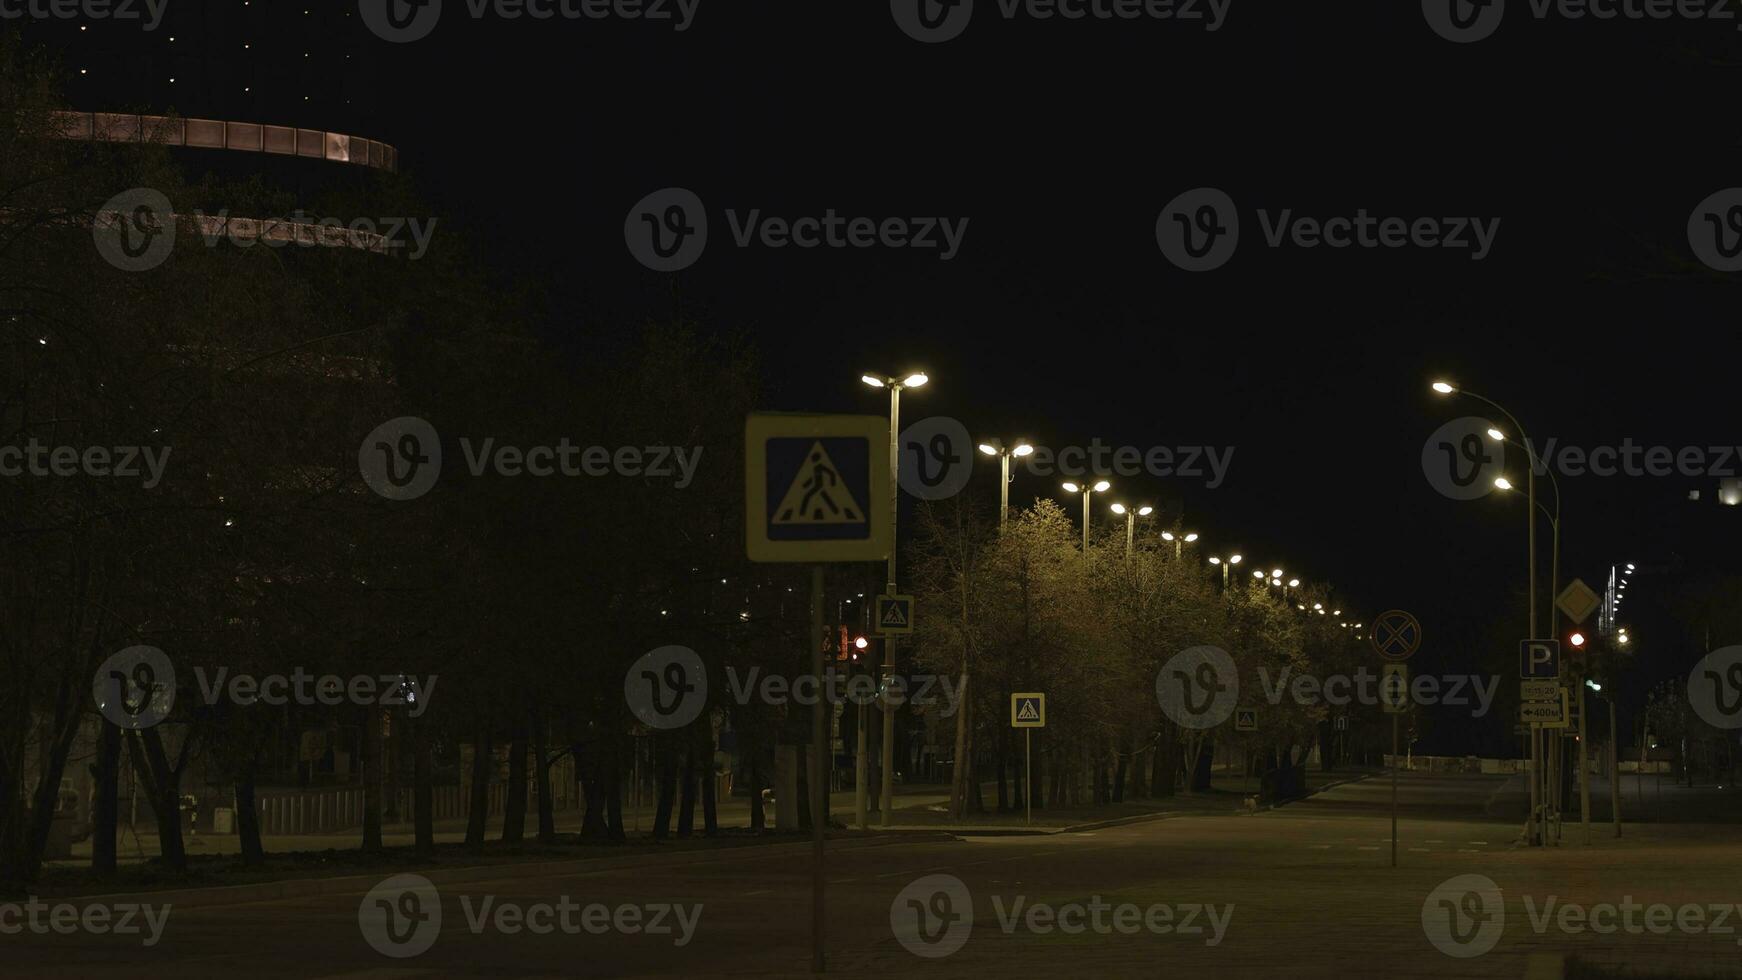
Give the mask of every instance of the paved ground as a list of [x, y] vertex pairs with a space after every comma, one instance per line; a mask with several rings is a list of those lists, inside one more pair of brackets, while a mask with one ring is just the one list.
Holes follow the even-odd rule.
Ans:
[[[1639, 931], [1597, 935], [1562, 907], [1663, 903], [1711, 906], [1742, 902], [1735, 826], [1709, 824], [1629, 824], [1622, 840], [1600, 834], [1590, 846], [1519, 849], [1513, 822], [1489, 816], [1490, 806], [1510, 792], [1507, 777], [1406, 774], [1401, 781], [1400, 868], [1390, 868], [1390, 784], [1382, 777], [1335, 788], [1311, 800], [1253, 816], [1187, 816], [1076, 834], [837, 845], [827, 860], [829, 972], [847, 976], [1254, 976], [1524, 976], [1572, 951], [1606, 964], [1742, 974], [1741, 922], [1727, 912], [1723, 935], [1674, 927], [1640, 910], [1618, 911]], [[628, 868], [574, 866], [544, 873], [438, 885], [439, 900], [420, 903], [402, 887], [364, 899], [370, 880], [343, 894], [172, 910], [159, 943], [147, 950], [138, 936], [0, 934], [7, 976], [351, 976], [799, 976], [809, 969], [811, 866], [804, 846], [669, 856]], [[652, 917], [660, 906], [701, 907], [690, 939], [635, 930], [533, 934], [497, 910], [558, 902], [561, 897]], [[389, 907], [402, 938], [434, 940], [422, 955], [394, 959], [371, 950], [359, 924], [360, 907], [386, 928]], [[1096, 912], [1109, 929], [1068, 934], [1029, 911], [1038, 903], [1060, 911], [1069, 926]], [[1497, 909], [1484, 907], [1480, 881], [1434, 892], [1459, 875], [1481, 875], [1498, 887]], [[1437, 927], [1454, 953], [1493, 944], [1486, 954], [1457, 959], [1432, 945], [1426, 927]], [[469, 921], [487, 899], [492, 913], [476, 933]], [[440, 906], [440, 929], [413, 919]]]

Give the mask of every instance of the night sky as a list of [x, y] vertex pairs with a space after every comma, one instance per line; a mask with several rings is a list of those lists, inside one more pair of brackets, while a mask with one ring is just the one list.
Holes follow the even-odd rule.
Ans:
[[[887, 3], [703, 2], [689, 30], [641, 21], [473, 19], [453, 0], [429, 39], [394, 46], [369, 33], [351, 2], [173, 1], [164, 27], [31, 25], [31, 35], [65, 48], [71, 99], [83, 109], [139, 108], [343, 130], [393, 143], [443, 219], [474, 231], [504, 272], [552, 277], [559, 315], [544, 328], [564, 351], [592, 332], [677, 314], [755, 339], [774, 379], [769, 408], [883, 412], [885, 400], [856, 381], [862, 370], [928, 369], [934, 384], [905, 400], [904, 421], [952, 414], [976, 436], [1027, 437], [1049, 445], [1234, 446], [1228, 482], [1127, 480], [1113, 496], [1168, 503], [1211, 546], [1335, 585], [1361, 615], [1396, 606], [1417, 612], [1441, 664], [1461, 663], [1523, 585], [1523, 500], [1455, 502], [1432, 491], [1419, 464], [1424, 440], [1441, 422], [1482, 408], [1433, 396], [1427, 382], [1445, 374], [1509, 406], [1536, 437], [1587, 447], [1633, 441], [1675, 447], [1739, 444], [1735, 282], [1692, 256], [1686, 229], [1695, 204], [1740, 180], [1733, 96], [1742, 48], [1736, 22], [1539, 21], [1517, 0], [1494, 38], [1459, 46], [1434, 35], [1415, 2], [1235, 3], [1219, 31], [1168, 21], [1007, 21], [985, 0], [961, 38], [921, 45], [897, 29]], [[1599, 586], [1612, 561], [1642, 565], [1624, 622], [1651, 621], [1655, 587], [1689, 564], [1734, 570], [1739, 510], [1715, 506], [1716, 479], [1565, 477], [1563, 571]], [[961, 253], [946, 263], [933, 251], [734, 248], [727, 208], [781, 216], [968, 217]], [[1491, 255], [1477, 262], [1463, 249], [1266, 248], [1256, 211], [1351, 217], [1362, 207], [1375, 216], [1501, 219]], [[624, 247], [624, 216], [646, 193], [684, 186], [706, 201], [713, 230], [705, 257], [675, 276], [642, 269]], [[1240, 205], [1242, 244], [1227, 267], [1195, 275], [1172, 267], [1155, 244], [1156, 215], [1177, 193], [1219, 187]], [[1056, 479], [1018, 477], [1012, 502], [1058, 493]], [[1658, 652], [1652, 676], [1683, 673], [1694, 651]], [[995, 478], [982, 468], [968, 491], [995, 500]]]

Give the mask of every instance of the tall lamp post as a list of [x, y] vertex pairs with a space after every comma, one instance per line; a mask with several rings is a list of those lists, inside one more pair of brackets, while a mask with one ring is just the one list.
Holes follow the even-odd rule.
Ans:
[[[1561, 496], [1552, 470], [1547, 470], [1555, 496], [1555, 507], [1552, 513], [1540, 502], [1536, 502], [1536, 509], [1551, 524], [1551, 578], [1549, 594], [1550, 632], [1558, 635], [1558, 607], [1551, 601], [1558, 593], [1558, 564], [1561, 533]], [[1582, 733], [1579, 742], [1580, 765], [1581, 821], [1586, 842], [1589, 838], [1588, 797], [1588, 775], [1586, 771], [1586, 746]], [[1553, 746], [1553, 760], [1547, 764], [1548, 774], [1554, 779], [1550, 807], [1558, 807], [1560, 791], [1559, 771], [1562, 749], [1559, 737], [1550, 736], [1548, 743]], [[1490, 438], [1524, 448], [1530, 461], [1536, 458], [1527, 446], [1520, 446], [1498, 430], [1492, 428], [1487, 431]], [[1493, 481], [1496, 488], [1503, 491], [1513, 491], [1514, 485], [1504, 476]], [[1584, 687], [1579, 685], [1577, 694], [1578, 706], [1582, 725], [1584, 708]], [[1585, 652], [1576, 645], [1570, 653], [1581, 654]]]
[[999, 457], [1001, 465], [999, 524], [1000, 535], [1004, 530], [1007, 522], [1008, 510], [1008, 488], [1012, 478], [1010, 470], [1012, 457], [1019, 458], [1030, 455], [1033, 451], [1033, 446], [1021, 441], [1015, 447], [1007, 448], [998, 440], [978, 444], [979, 451], [985, 455]]
[[1176, 535], [1171, 531], [1166, 531], [1161, 534], [1163, 540], [1174, 543], [1176, 560], [1181, 559], [1183, 543], [1198, 541], [1199, 535], [1195, 532], [1189, 532], [1182, 535]]
[[[897, 591], [897, 542], [896, 532], [900, 493], [898, 475], [899, 453], [899, 407], [901, 390], [923, 387], [930, 380], [924, 372], [913, 372], [902, 378], [866, 374], [861, 377], [862, 383], [875, 388], [888, 388], [890, 395], [890, 431], [889, 454], [890, 480], [890, 548], [887, 573], [887, 594], [894, 595]], [[883, 638], [884, 662], [881, 669], [883, 694], [882, 764], [879, 797], [880, 825], [886, 828], [892, 824], [893, 798], [894, 705], [889, 696], [895, 674], [894, 637], [887, 635]], [[812, 819], [828, 819], [825, 814], [812, 814]]]
[[1214, 566], [1219, 566], [1222, 573], [1222, 588], [1225, 593], [1229, 584], [1229, 570], [1232, 565], [1237, 565], [1243, 560], [1243, 556], [1237, 553], [1231, 555], [1225, 560], [1218, 556], [1211, 556], [1208, 560]]
[[1110, 482], [1103, 479], [1092, 485], [1081, 485], [1071, 482], [1065, 482], [1061, 485], [1065, 491], [1074, 494], [1081, 494], [1083, 501], [1083, 528], [1082, 545], [1085, 567], [1088, 567], [1089, 557], [1091, 517], [1091, 501], [1093, 493], [1104, 492], [1110, 488]]
[[[1531, 639], [1539, 639], [1537, 612], [1536, 512], [1537, 506], [1535, 479], [1537, 459], [1534, 451], [1529, 451], [1529, 474], [1527, 479], [1529, 504], [1527, 511], [1528, 537], [1527, 555], [1528, 567], [1528, 631]], [[1531, 732], [1532, 770], [1532, 809], [1529, 838], [1531, 846], [1540, 846], [1542, 842], [1542, 821], [1544, 817], [1540, 810], [1540, 785], [1542, 777], [1538, 760], [1542, 752], [1540, 727], [1533, 724]], [[1505, 416], [1527, 448], [1531, 443], [1525, 429], [1507, 409], [1485, 396], [1442, 380], [1431, 383], [1431, 389], [1442, 395], [1461, 394], [1486, 404]], [[1498, 433], [1489, 432], [1493, 439]]]
[[1115, 503], [1110, 507], [1114, 514], [1125, 516], [1126, 520], [1126, 559], [1128, 563], [1133, 555], [1134, 541], [1134, 523], [1136, 517], [1147, 517], [1153, 513], [1154, 507], [1146, 505], [1139, 507], [1134, 511], [1120, 503]]

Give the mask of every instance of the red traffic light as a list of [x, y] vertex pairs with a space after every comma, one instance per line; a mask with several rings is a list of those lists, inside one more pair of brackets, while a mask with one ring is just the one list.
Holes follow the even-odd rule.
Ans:
[[1569, 645], [1575, 649], [1580, 649], [1584, 647], [1586, 643], [1586, 638], [1582, 632], [1574, 631], [1568, 638]]

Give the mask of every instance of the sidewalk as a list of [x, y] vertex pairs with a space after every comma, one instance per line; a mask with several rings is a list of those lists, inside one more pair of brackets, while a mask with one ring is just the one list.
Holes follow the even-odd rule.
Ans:
[[[1742, 821], [1742, 788], [1734, 786], [1697, 785], [1692, 787], [1677, 784], [1673, 775], [1621, 773], [1620, 778], [1621, 797], [1620, 802], [1621, 818], [1624, 823], [1731, 823]], [[1486, 812], [1497, 819], [1516, 820], [1521, 827], [1529, 811], [1530, 786], [1525, 774], [1520, 773], [1505, 781], [1488, 801]], [[1612, 787], [1606, 774], [1592, 774], [1590, 781], [1592, 822], [1607, 824], [1612, 820]], [[1563, 822], [1569, 825], [1579, 822], [1579, 792], [1576, 778], [1562, 806]]]
[[[1218, 770], [1212, 790], [1202, 793], [1179, 793], [1172, 797], [1102, 805], [1036, 809], [1031, 826], [1022, 810], [974, 814], [961, 823], [948, 820], [949, 786], [929, 784], [896, 787], [895, 822], [883, 828], [877, 810], [869, 811], [869, 832], [939, 832], [975, 835], [1064, 833], [1174, 816], [1244, 813], [1244, 798], [1255, 791], [1256, 780], [1242, 780], [1238, 775]], [[355, 828], [331, 833], [262, 836], [263, 850], [277, 854], [356, 850], [362, 832]], [[161, 855], [155, 829], [142, 826], [136, 836], [123, 826], [117, 845], [119, 864], [138, 864]], [[184, 845], [190, 858], [239, 855], [240, 836], [204, 834], [184, 836]], [[718, 803], [717, 822], [723, 831], [749, 828], [750, 800], [736, 796]], [[853, 790], [832, 792], [829, 805], [832, 823], [844, 831], [858, 831]], [[624, 807], [625, 828], [631, 840], [646, 838], [654, 824], [654, 806]], [[383, 825], [382, 841], [388, 849], [415, 845], [414, 825], [401, 821]], [[456, 817], [434, 822], [436, 844], [461, 844], [465, 840], [466, 820]], [[1334, 784], [1371, 774], [1349, 769], [1334, 773], [1308, 772], [1308, 795]], [[558, 835], [579, 835], [584, 813], [583, 809], [556, 810], [554, 824]], [[74, 843], [71, 858], [45, 862], [51, 868], [82, 868], [90, 866], [91, 840]], [[487, 821], [487, 840], [500, 838], [503, 817], [498, 812]], [[528, 811], [526, 834], [528, 842], [536, 841], [537, 812]], [[996, 798], [995, 783], [982, 786], [983, 797]], [[773, 805], [765, 808], [768, 829], [774, 829]], [[699, 804], [694, 818], [698, 833], [703, 824]]]
[[[361, 835], [360, 827], [329, 833], [261, 836], [263, 848], [269, 853], [311, 852], [356, 849]], [[136, 837], [127, 827], [121, 828], [117, 848], [119, 863], [138, 863], [161, 855], [155, 828], [141, 827]], [[240, 838], [237, 834], [220, 835], [184, 835], [184, 844], [189, 857], [237, 855], [240, 851]], [[896, 786], [897, 811], [948, 804], [948, 786], [917, 784], [911, 787]], [[742, 796], [719, 801], [716, 810], [721, 829], [748, 829], [750, 822], [750, 801]], [[631, 839], [651, 833], [656, 808], [650, 803], [639, 807], [624, 806], [623, 815], [626, 830]], [[383, 825], [382, 841], [385, 847], [409, 847], [415, 843], [415, 826], [405, 820]], [[437, 844], [464, 843], [467, 824], [465, 817], [434, 821], [434, 838]], [[830, 794], [831, 819], [844, 827], [854, 820], [855, 792], [850, 790]], [[559, 835], [580, 833], [585, 810], [573, 808], [554, 812], [554, 828]], [[72, 845], [72, 858], [46, 862], [49, 866], [80, 867], [89, 865], [92, 843], [89, 839]], [[486, 822], [488, 839], [500, 838], [503, 816], [495, 812]], [[525, 835], [529, 841], [537, 838], [537, 809], [528, 807]], [[698, 833], [704, 824], [699, 799], [693, 816]], [[768, 828], [774, 827], [774, 807], [764, 807]], [[876, 831], [879, 815], [872, 810], [871, 826]], [[678, 821], [674, 813], [671, 823], [674, 832]]]

